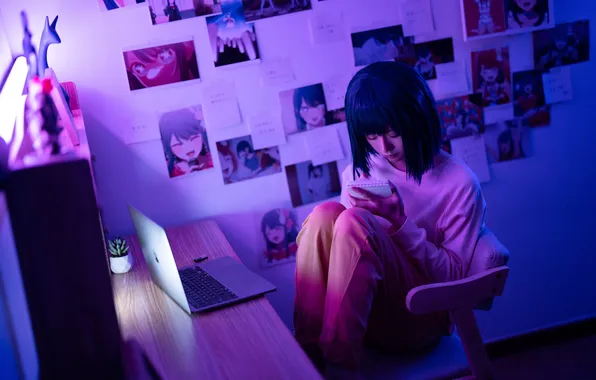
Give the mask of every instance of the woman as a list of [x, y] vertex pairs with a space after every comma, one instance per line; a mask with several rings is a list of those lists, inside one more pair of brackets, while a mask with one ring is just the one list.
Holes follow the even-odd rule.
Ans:
[[[357, 370], [361, 347], [365, 343], [396, 352], [417, 351], [436, 344], [442, 335], [449, 333], [450, 324], [446, 312], [419, 316], [411, 314], [404, 305], [407, 292], [415, 286], [465, 278], [479, 234], [484, 225], [485, 202], [477, 179], [467, 166], [441, 149], [441, 127], [433, 96], [423, 77], [407, 65], [396, 62], [377, 62], [359, 71], [352, 80], [347, 91], [345, 104], [353, 161], [343, 173], [341, 203], [327, 202], [316, 207], [304, 223], [297, 241], [295, 320], [296, 338], [316, 364], [327, 363], [335, 367]], [[357, 177], [391, 181], [392, 197], [381, 199], [363, 190], [358, 191], [368, 200], [355, 199], [347, 193], [346, 184]]]
[[317, 84], [294, 89], [293, 100], [294, 111], [297, 127], [298, 132], [310, 130], [327, 125], [327, 113], [325, 96], [322, 84]]

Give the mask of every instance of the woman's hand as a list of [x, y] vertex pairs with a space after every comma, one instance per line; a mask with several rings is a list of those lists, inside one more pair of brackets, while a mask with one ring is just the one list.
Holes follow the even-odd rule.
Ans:
[[379, 197], [367, 191], [357, 187], [352, 187], [353, 191], [365, 197], [367, 199], [357, 199], [348, 193], [350, 204], [354, 207], [362, 208], [377, 216], [384, 218], [390, 222], [396, 230], [400, 229], [405, 222], [406, 218], [403, 201], [396, 187], [393, 183], [389, 182], [392, 192], [391, 196], [387, 198]]

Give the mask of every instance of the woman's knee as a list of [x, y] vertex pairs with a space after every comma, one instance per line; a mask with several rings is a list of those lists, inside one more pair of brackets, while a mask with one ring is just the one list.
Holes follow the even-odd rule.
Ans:
[[365, 231], [367, 234], [376, 228], [376, 217], [370, 212], [361, 208], [349, 208], [340, 214], [335, 223], [335, 233], [343, 234], [346, 233], [354, 232], [354, 230]]
[[316, 206], [310, 214], [307, 219], [309, 224], [314, 224], [320, 226], [333, 226], [343, 212], [347, 209], [340, 203], [332, 201], [328, 201], [323, 203]]

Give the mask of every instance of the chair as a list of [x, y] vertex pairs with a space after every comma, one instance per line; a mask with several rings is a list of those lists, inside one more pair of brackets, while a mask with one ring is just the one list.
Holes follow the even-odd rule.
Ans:
[[495, 296], [502, 295], [509, 270], [506, 265], [509, 258], [509, 253], [488, 228], [484, 228], [479, 237], [475, 250], [474, 257], [465, 279], [456, 281], [426, 285], [414, 288], [408, 294], [406, 301], [408, 309], [415, 314], [422, 314], [440, 311], [449, 311], [456, 328], [456, 333], [442, 338], [441, 342], [432, 350], [422, 355], [402, 356], [397, 357], [367, 349], [363, 360], [361, 373], [366, 380], [383, 379], [453, 379], [472, 374], [468, 379], [489, 380], [494, 378], [491, 365], [475, 319], [474, 310], [490, 311]]

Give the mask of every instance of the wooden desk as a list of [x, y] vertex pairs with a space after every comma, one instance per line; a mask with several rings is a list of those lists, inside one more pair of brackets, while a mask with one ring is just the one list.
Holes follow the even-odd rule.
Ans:
[[[321, 379], [321, 377], [269, 303], [264, 297], [209, 313], [190, 316], [161, 291], [151, 280], [136, 236], [127, 238], [135, 261], [132, 271], [126, 274], [112, 276], [116, 307], [123, 337], [137, 339], [160, 373], [167, 379], [181, 380], [186, 379], [257, 379], [261, 380], [294, 379]], [[167, 233], [179, 267], [193, 264], [193, 259], [205, 254], [212, 258], [227, 256], [237, 257], [217, 224], [211, 220], [168, 229]]]

